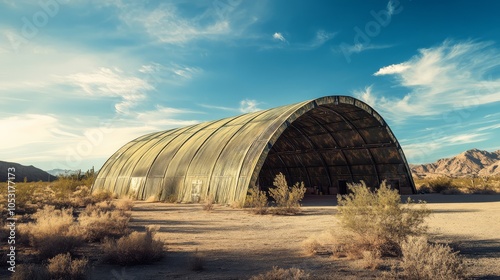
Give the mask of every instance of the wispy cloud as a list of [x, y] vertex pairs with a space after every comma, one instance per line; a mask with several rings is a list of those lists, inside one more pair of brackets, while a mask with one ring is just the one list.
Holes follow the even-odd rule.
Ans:
[[409, 89], [408, 93], [401, 97], [391, 97], [375, 93], [373, 86], [353, 93], [383, 112], [391, 119], [397, 121], [403, 121], [414, 116], [438, 116], [448, 112], [462, 110], [472, 110], [478, 106], [494, 102], [500, 102], [500, 79], [490, 77], [491, 70], [497, 69], [500, 65], [500, 52], [492, 46], [491, 42], [476, 42], [472, 41], [458, 42], [446, 41], [438, 46], [419, 50], [419, 54], [407, 61], [399, 64], [382, 67], [374, 75], [393, 75], [397, 85]]
[[121, 21], [125, 23], [127, 27], [133, 29], [137, 27], [141, 28], [151, 37], [162, 43], [185, 46], [184, 45], [189, 42], [202, 39], [213, 40], [225, 39], [230, 35], [241, 35], [241, 32], [258, 20], [242, 12], [243, 8], [240, 1], [229, 1], [222, 5], [210, 2], [204, 3], [200, 3], [198, 7], [205, 7], [197, 14], [191, 14], [187, 15], [176, 5], [172, 3], [163, 3], [157, 6], [144, 4], [119, 1], [111, 1], [104, 6], [115, 6], [118, 10], [118, 15]]
[[359, 53], [370, 50], [383, 49], [390, 48], [393, 46], [391, 45], [385, 45], [365, 44], [358, 43], [352, 45], [342, 44], [339, 49], [335, 49], [335, 51], [338, 51], [343, 53], [344, 54], [350, 55], [354, 53]]
[[260, 103], [255, 100], [246, 99], [241, 101], [240, 100], [240, 104], [239, 111], [243, 113], [248, 113], [257, 111], [261, 110], [258, 106]]
[[140, 101], [144, 100], [146, 96], [144, 91], [152, 90], [153, 86], [146, 81], [137, 77], [125, 75], [124, 74], [121, 69], [100, 68], [97, 71], [89, 73], [79, 73], [73, 74], [60, 78], [61, 83], [78, 87], [86, 93], [93, 96], [98, 96], [117, 97], [122, 100], [115, 105], [116, 111], [120, 113], [128, 113], [130, 108], [134, 106]]
[[375, 73], [374, 74], [375, 76], [384, 75], [396, 74], [401, 73], [408, 69], [411, 66], [404, 63], [399, 63], [401, 64], [394, 64], [381, 68]]
[[248, 113], [257, 111], [262, 110], [262, 109], [258, 107], [261, 103], [255, 100], [249, 99], [244, 99], [239, 102], [239, 107], [236, 108], [232, 107], [221, 106], [217, 105], [199, 104], [199, 106], [210, 109], [214, 109], [219, 110], [232, 112], [237, 113]]
[[413, 163], [425, 163], [421, 160], [431, 155], [437, 151], [447, 147], [481, 142], [487, 140], [488, 138], [486, 133], [470, 132], [472, 133], [457, 133], [445, 136], [437, 137], [433, 137], [433, 135], [424, 136], [417, 139], [413, 139], [410, 141], [406, 141], [404, 140], [400, 141], [403, 148], [405, 154], [408, 160]]
[[284, 37], [282, 33], [279, 32], [275, 32], [273, 35], [273, 39], [278, 40], [276, 41], [280, 41], [284, 43], [288, 43], [288, 42], [285, 37]]

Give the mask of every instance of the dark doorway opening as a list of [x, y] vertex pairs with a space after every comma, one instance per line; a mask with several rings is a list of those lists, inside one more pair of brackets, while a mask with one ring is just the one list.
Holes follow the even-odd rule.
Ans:
[[344, 195], [347, 194], [348, 190], [347, 185], [347, 180], [338, 180], [339, 192], [340, 195]]

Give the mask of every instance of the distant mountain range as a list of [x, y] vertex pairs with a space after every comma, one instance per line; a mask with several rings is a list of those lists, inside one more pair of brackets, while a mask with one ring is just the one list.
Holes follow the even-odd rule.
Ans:
[[7, 172], [8, 168], [15, 168], [15, 182], [23, 182], [25, 177], [28, 182], [39, 181], [52, 181], [56, 179], [56, 177], [40, 169], [33, 166], [26, 166], [16, 163], [0, 161], [0, 182], [7, 182], [8, 173]]
[[67, 175], [75, 174], [79, 171], [75, 170], [63, 169], [50, 169], [52, 170], [47, 170], [46, 172], [54, 176]]
[[460, 177], [476, 175], [479, 176], [488, 176], [500, 174], [500, 150], [492, 152], [476, 149], [470, 149], [454, 157], [448, 158], [440, 159], [434, 163], [422, 164], [417, 165], [409, 164], [413, 174], [419, 177], [428, 177], [443, 176]]

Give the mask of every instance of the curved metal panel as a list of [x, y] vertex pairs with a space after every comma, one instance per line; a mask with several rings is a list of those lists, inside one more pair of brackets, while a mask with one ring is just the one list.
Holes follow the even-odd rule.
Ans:
[[162, 200], [174, 195], [177, 200], [185, 202], [196, 201], [210, 196], [220, 203], [227, 203], [245, 198], [249, 186], [255, 184], [265, 188], [270, 186], [276, 173], [284, 171], [290, 184], [300, 180], [326, 194], [335, 194], [339, 192], [339, 182], [364, 180], [371, 185], [379, 184], [383, 180], [388, 180], [403, 193], [415, 192], [414, 186], [404, 154], [395, 137], [381, 116], [365, 103], [348, 96], [328, 96], [317, 99], [197, 125], [142, 136], [125, 145], [112, 155], [99, 171], [93, 190], [104, 189], [113, 191], [119, 195], [134, 194], [141, 200], [153, 195]]

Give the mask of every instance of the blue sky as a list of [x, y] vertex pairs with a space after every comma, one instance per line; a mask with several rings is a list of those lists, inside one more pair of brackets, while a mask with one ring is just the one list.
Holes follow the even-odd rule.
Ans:
[[125, 143], [143, 134], [293, 103], [328, 95], [349, 95], [365, 101], [381, 113], [399, 140], [410, 163], [431, 162], [473, 148], [492, 150], [500, 149], [500, 20], [500, 2], [494, 1], [381, 1], [300, 1], [296, 0], [260, 1], [226, 0], [194, 1], [44, 0], [38, 1], [0, 0], [0, 126], [2, 130], [0, 159], [39, 167], [46, 170], [55, 168], [76, 169], [100, 168], [106, 159]]

